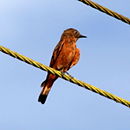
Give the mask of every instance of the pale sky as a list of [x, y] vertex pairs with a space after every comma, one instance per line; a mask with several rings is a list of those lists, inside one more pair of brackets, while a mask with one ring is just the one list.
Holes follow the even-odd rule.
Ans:
[[[72, 27], [80, 31], [82, 34], [87, 35], [88, 39], [82, 39], [78, 40], [77, 45], [81, 52], [81, 57], [79, 63], [69, 71], [71, 75], [79, 79], [130, 101], [130, 29], [129, 25], [94, 9], [76, 0], [49, 0], [45, 1], [41, 0], [0, 0], [0, 45], [4, 46], [12, 50], [31, 58], [44, 64], [49, 65], [50, 60], [54, 47], [58, 42], [63, 31], [68, 28]], [[69, 130], [130, 130], [130, 113], [127, 107], [73, 84], [62, 79], [58, 79], [55, 83], [44, 105], [40, 104], [37, 100], [41, 90], [40, 85], [42, 81], [46, 78], [46, 72], [4, 54], [0, 51], [1, 66], [0, 71], [1, 77], [0, 81], [1, 85], [0, 98], [1, 105], [0, 112], [0, 130]], [[130, 0], [116, 0], [112, 1], [94, 0], [98, 3], [129, 18], [130, 18]]]

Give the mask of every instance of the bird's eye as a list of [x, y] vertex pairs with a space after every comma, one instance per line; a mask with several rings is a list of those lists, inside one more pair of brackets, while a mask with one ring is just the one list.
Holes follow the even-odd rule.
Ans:
[[75, 29], [74, 34], [76, 35], [78, 33]]
[[79, 32], [75, 30], [74, 32], [74, 36], [77, 37], [79, 36]]

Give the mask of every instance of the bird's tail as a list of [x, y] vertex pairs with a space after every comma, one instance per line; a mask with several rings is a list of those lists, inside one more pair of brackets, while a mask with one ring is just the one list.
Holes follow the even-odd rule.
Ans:
[[58, 77], [54, 75], [52, 76], [52, 75], [48, 77], [50, 78], [47, 78], [43, 83], [42, 81], [41, 87], [43, 88], [39, 96], [39, 97], [38, 101], [42, 103], [43, 104], [44, 104], [50, 91], [52, 86], [54, 82]]
[[42, 103], [43, 104], [44, 104], [46, 100], [52, 85], [52, 83], [51, 82], [47, 82], [46, 79], [43, 83], [42, 81], [41, 87], [43, 88], [39, 96], [38, 101]]

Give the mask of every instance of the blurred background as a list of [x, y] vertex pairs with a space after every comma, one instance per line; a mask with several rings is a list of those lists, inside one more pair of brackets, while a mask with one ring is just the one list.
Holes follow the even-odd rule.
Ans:
[[[44, 64], [49, 65], [52, 53], [54, 48], [58, 42], [63, 31], [70, 27], [75, 28], [88, 37], [87, 39], [82, 39], [78, 40], [77, 45], [81, 52], [81, 57], [79, 63], [69, 71], [71, 75], [79, 79], [123, 98], [130, 100], [130, 27], [129, 25], [92, 8], [76, 0], [28, 0], [0, 0], [0, 45], [4, 46], [12, 50], [31, 58]], [[0, 66], [0, 89], [0, 129], [3, 130], [52, 130], [50, 129], [57, 130], [102, 130], [126, 130], [130, 129], [130, 113], [129, 108], [87, 90], [62, 79], [58, 79], [55, 83], [44, 105], [40, 104], [37, 100], [41, 90], [40, 85], [46, 76], [46, 72], [20, 61], [0, 52], [0, 57], [1, 61]], [[96, 0], [94, 1], [112, 10], [130, 18], [130, 0], [111, 0], [107, 1], [101, 0]]]

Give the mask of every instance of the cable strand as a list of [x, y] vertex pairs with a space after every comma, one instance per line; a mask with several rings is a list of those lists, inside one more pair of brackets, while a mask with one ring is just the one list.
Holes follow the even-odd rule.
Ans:
[[79, 0], [77, 1], [83, 2], [83, 3], [88, 5], [98, 10], [111, 16], [117, 19], [122, 21], [123, 22], [128, 23], [126, 24], [130, 24], [130, 19], [126, 17], [111, 10], [96, 3], [90, 0]]
[[128, 101], [124, 99], [110, 93], [95, 87], [95, 86], [89, 84], [79, 80], [65, 73], [63, 73], [52, 68], [38, 62], [33, 60], [33, 59], [27, 57], [20, 54], [9, 49], [2, 46], [0, 46], [0, 51], [4, 53], [20, 60], [31, 65], [33, 65], [33, 66], [45, 71], [49, 72], [58, 76], [61, 78], [62, 78], [80, 86], [89, 90], [93, 92], [98, 93], [98, 94], [110, 99], [117, 102], [118, 103], [120, 103], [130, 108], [130, 101]]

